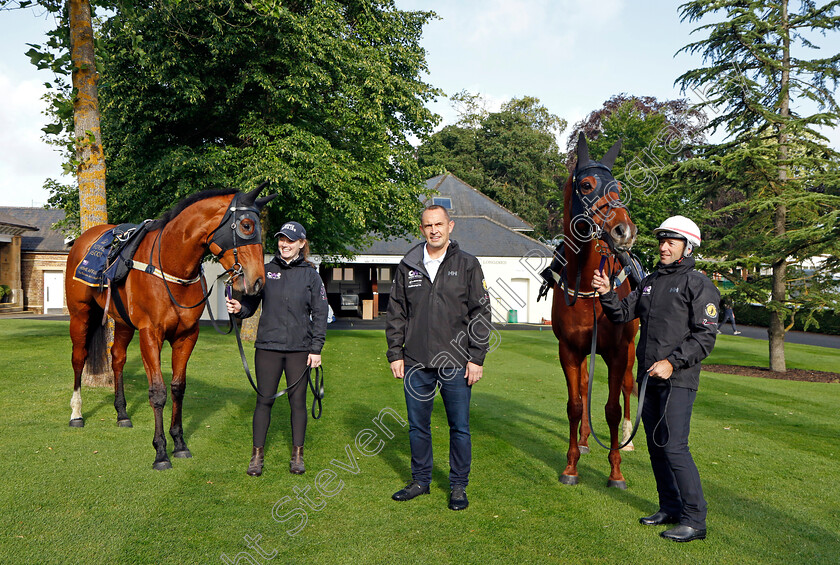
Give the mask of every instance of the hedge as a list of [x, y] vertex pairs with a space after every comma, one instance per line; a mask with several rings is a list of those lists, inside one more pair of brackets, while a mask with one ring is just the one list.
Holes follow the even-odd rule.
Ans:
[[[770, 313], [763, 305], [737, 304], [733, 308], [737, 324], [765, 327], [769, 327]], [[836, 335], [840, 335], [840, 315], [832, 310], [825, 310], [816, 313], [815, 317], [820, 327], [816, 327], [812, 322], [807, 331], [814, 333], [818, 333]], [[804, 322], [805, 316], [801, 314], [796, 317], [793, 330], [800, 331], [804, 331]], [[723, 314], [721, 314], [721, 321], [723, 318]]]

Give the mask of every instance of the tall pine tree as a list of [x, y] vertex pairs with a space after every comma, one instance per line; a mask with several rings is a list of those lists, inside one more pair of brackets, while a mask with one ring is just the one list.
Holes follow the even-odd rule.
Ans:
[[[717, 115], [709, 122], [712, 129], [723, 128], [729, 136], [724, 144], [706, 147], [697, 157], [682, 164], [677, 172], [679, 179], [705, 190], [708, 196], [723, 204], [716, 213], [717, 229], [706, 235], [703, 252], [723, 258], [714, 268], [735, 282], [738, 295], [766, 304], [770, 311], [769, 342], [770, 370], [785, 371], [784, 336], [798, 312], [811, 319], [816, 308], [837, 305], [836, 285], [830, 282], [830, 264], [837, 260], [840, 199], [817, 188], [838, 183], [840, 157], [817, 128], [837, 126], [840, 110], [834, 94], [840, 74], [840, 53], [820, 54], [818, 43], [827, 33], [835, 33], [840, 25], [839, 0], [818, 6], [811, 0], [801, 1], [795, 11], [788, 0], [697, 0], [681, 5], [681, 19], [699, 23], [711, 20], [695, 30], [707, 36], [684, 47], [682, 51], [702, 55], [704, 66], [687, 72], [676, 81], [704, 99], [702, 104]], [[825, 257], [829, 260], [813, 272], [804, 268], [812, 257]], [[742, 268], [751, 274], [743, 281]]]

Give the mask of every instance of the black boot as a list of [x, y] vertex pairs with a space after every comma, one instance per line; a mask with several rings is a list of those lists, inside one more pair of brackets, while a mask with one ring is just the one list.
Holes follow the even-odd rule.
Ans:
[[248, 475], [253, 476], [259, 476], [262, 474], [264, 457], [264, 447], [252, 447], [252, 454], [247, 472]]
[[290, 473], [295, 474], [302, 474], [305, 472], [305, 468], [303, 458], [303, 446], [294, 446], [293, 449], [292, 457], [290, 461]]

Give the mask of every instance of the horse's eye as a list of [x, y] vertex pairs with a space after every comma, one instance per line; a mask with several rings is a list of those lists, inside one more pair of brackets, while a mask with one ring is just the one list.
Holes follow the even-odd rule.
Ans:
[[580, 185], [580, 189], [581, 193], [585, 195], [591, 193], [594, 189], [594, 185], [589, 179], [581, 181]]
[[255, 222], [249, 218], [245, 218], [240, 221], [239, 225], [241, 233], [245, 236], [249, 236], [254, 234], [255, 228]]

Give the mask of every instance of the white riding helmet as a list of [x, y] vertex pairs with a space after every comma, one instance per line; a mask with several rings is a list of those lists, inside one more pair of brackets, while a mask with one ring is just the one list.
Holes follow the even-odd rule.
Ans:
[[678, 214], [667, 219], [657, 228], [652, 231], [657, 239], [670, 238], [683, 239], [686, 243], [685, 255], [690, 254], [695, 247], [699, 248], [701, 244], [701, 233], [697, 225], [691, 220]]

